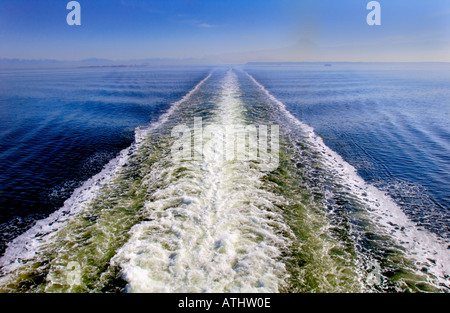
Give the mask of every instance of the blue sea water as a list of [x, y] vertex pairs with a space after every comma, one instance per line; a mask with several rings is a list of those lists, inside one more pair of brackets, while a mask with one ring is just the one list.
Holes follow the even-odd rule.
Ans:
[[[450, 270], [449, 229], [449, 191], [450, 159], [449, 100], [450, 66], [445, 64], [342, 64], [252, 64], [230, 67], [157, 67], [12, 70], [0, 72], [0, 185], [0, 250], [0, 291], [17, 292], [338, 292], [448, 291]], [[270, 150], [259, 150], [257, 160], [226, 160], [220, 135], [237, 140], [232, 125], [247, 125], [246, 129], [270, 125], [279, 127], [278, 150], [271, 127]], [[205, 128], [217, 130], [217, 134], [190, 138], [194, 143], [200, 140], [202, 157], [179, 161], [173, 148], [179, 141], [174, 134], [175, 126], [185, 129], [200, 117]], [[278, 167], [268, 170], [264, 165], [275, 160]], [[81, 279], [74, 284], [73, 275]]]
[[359, 174], [367, 181], [385, 190], [398, 202], [413, 221], [445, 238], [450, 238], [450, 64], [353, 64], [339, 63], [328, 66], [321, 64], [288, 64], [252, 64], [244, 68], [259, 81], [275, 96], [286, 105], [288, 110], [298, 119], [313, 127], [316, 133], [323, 138], [324, 142], [358, 170]]
[[160, 68], [94, 68], [7, 70], [0, 71], [0, 252], [4, 252], [4, 244], [27, 229], [38, 219], [42, 218], [62, 206], [63, 203], [81, 183], [101, 170], [103, 166], [119, 152], [133, 142], [135, 129], [138, 125], [145, 125], [154, 121], [170, 107], [171, 103], [179, 99], [197, 83], [209, 71], [204, 68], [174, 67]]

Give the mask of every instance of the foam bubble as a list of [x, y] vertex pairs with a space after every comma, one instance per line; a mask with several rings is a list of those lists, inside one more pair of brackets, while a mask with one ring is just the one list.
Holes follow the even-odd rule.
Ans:
[[[127, 290], [131, 292], [276, 292], [283, 285], [287, 275], [284, 263], [280, 261], [281, 250], [289, 245], [288, 238], [279, 235], [278, 230], [290, 231], [284, 223], [281, 213], [277, 211], [273, 203], [280, 200], [273, 194], [260, 188], [262, 173], [243, 161], [226, 161], [220, 151], [214, 148], [219, 143], [213, 143], [205, 146], [202, 160], [182, 163], [185, 175], [154, 192], [152, 201], [147, 202], [146, 207], [149, 220], [133, 227], [130, 241], [122, 247], [112, 261], [121, 267], [128, 284]], [[226, 125], [243, 123], [242, 115], [242, 104], [239, 99], [239, 87], [234, 73], [230, 71], [225, 76], [212, 123]], [[159, 169], [163, 171], [176, 171], [181, 165], [174, 162], [169, 168]], [[218, 140], [217, 136], [205, 140]]]
[[113, 159], [105, 165], [101, 172], [92, 177], [83, 183], [79, 188], [75, 189], [72, 195], [64, 203], [63, 207], [53, 213], [44, 219], [37, 221], [33, 227], [7, 244], [7, 247], [4, 254], [0, 259], [0, 267], [3, 274], [9, 273], [21, 267], [24, 261], [33, 259], [41, 246], [53, 238], [50, 236], [65, 226], [67, 222], [82, 211], [83, 207], [96, 198], [100, 190], [111, 181], [128, 161], [130, 157], [143, 143], [149, 132], [163, 125], [178, 107], [183, 103], [190, 99], [195, 92], [211, 77], [211, 72], [181, 99], [173, 103], [167, 112], [160, 116], [157, 122], [153, 123], [146, 127], [138, 127], [135, 132], [135, 142], [129, 147], [124, 149]]
[[448, 243], [442, 241], [442, 239], [423, 229], [419, 229], [406, 215], [399, 206], [389, 195], [366, 182], [359, 176], [355, 168], [344, 160], [341, 156], [328, 147], [320, 136], [316, 135], [312, 127], [301, 122], [289, 112], [284, 104], [271, 94], [268, 90], [249, 74], [247, 75], [263, 92], [272, 102], [276, 104], [284, 115], [296, 125], [303, 130], [307, 136], [309, 144], [322, 154], [325, 166], [339, 178], [343, 186], [349, 189], [353, 195], [357, 196], [359, 201], [364, 204], [372, 222], [376, 224], [380, 233], [388, 235], [402, 248], [408, 256], [414, 258], [417, 272], [423, 274], [425, 267], [430, 282], [438, 288], [444, 286], [450, 288], [448, 280], [450, 273], [450, 252], [447, 248]]

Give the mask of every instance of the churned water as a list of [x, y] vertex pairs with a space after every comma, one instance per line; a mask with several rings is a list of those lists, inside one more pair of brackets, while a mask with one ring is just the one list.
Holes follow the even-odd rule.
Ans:
[[[46, 72], [2, 72], [2, 143], [2, 212], [5, 249], [1, 259], [0, 290], [7, 292], [335, 292], [449, 291], [448, 192], [449, 165], [448, 88], [450, 74], [446, 70], [412, 69], [396, 65], [381, 68], [371, 65], [336, 65], [253, 65], [231, 68], [163, 68], [50, 70]], [[259, 147], [253, 158], [229, 158], [229, 150], [223, 148], [223, 138], [231, 139], [231, 151], [242, 143], [249, 155], [254, 147]], [[177, 129], [185, 131], [193, 148], [188, 158], [178, 158], [184, 151], [174, 148], [180, 138]], [[236, 136], [235, 128], [247, 130], [245, 137]], [[203, 133], [194, 131], [201, 120]], [[60, 200], [50, 201], [51, 194]]]

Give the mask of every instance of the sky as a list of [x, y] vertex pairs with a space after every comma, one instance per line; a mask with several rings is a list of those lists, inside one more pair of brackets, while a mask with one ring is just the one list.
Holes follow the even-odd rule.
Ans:
[[381, 8], [381, 26], [369, 26], [366, 21], [368, 0], [154, 0], [79, 0], [81, 8], [81, 26], [69, 26], [65, 19], [70, 10], [66, 10], [67, 0], [0, 0], [0, 58], [75, 60], [90, 58], [104, 58], [116, 60], [130, 60], [152, 58], [202, 58], [231, 63], [243, 63], [251, 61], [298, 61], [415, 62], [450, 62], [450, 0], [379, 0]]

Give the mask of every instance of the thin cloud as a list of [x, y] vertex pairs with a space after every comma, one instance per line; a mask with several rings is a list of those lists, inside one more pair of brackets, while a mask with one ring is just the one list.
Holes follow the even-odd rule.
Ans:
[[205, 23], [201, 23], [197, 25], [200, 27], [205, 28], [215, 28], [220, 26], [216, 25]]
[[164, 11], [156, 7], [157, 2], [155, 1], [150, 1], [152, 2], [140, 0], [120, 0], [120, 5], [124, 7], [128, 7], [148, 12], [149, 13], [155, 13], [160, 14], [164, 13]]
[[185, 24], [196, 27], [205, 28], [215, 28], [224, 27], [227, 25], [224, 25], [212, 24], [204, 21], [208, 19], [197, 18], [192, 15], [193, 14], [183, 13], [179, 13], [170, 17], [169, 16], [169, 21], [174, 22]]

